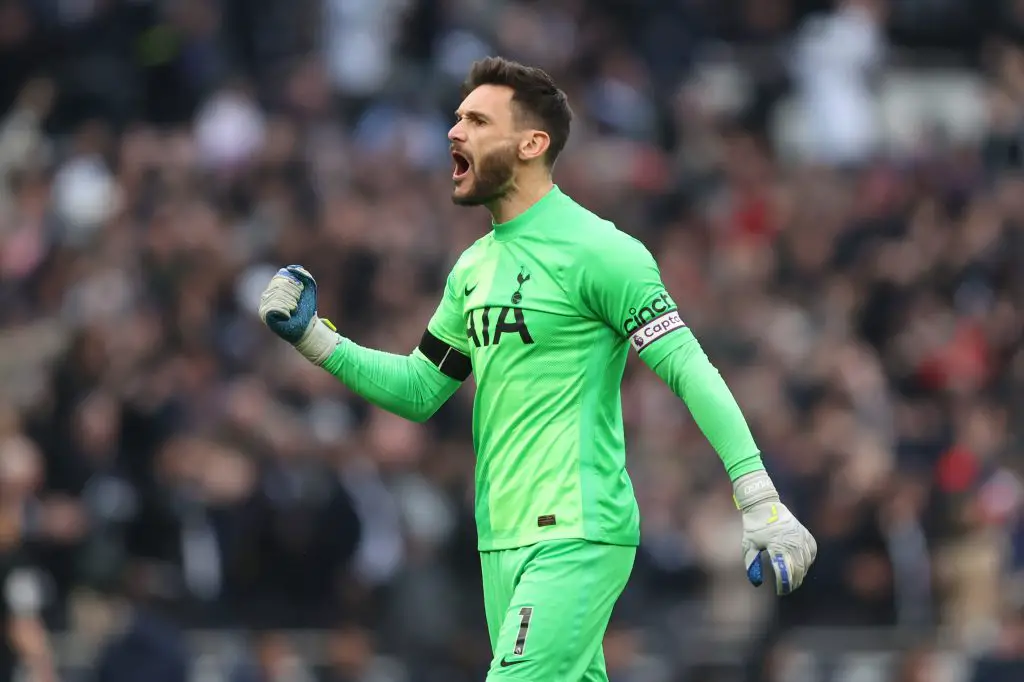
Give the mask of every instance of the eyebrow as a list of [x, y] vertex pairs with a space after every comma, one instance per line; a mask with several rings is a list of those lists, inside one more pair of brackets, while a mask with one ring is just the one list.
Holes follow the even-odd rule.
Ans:
[[486, 122], [490, 121], [489, 117], [477, 111], [471, 110], [462, 113], [457, 109], [454, 113], [456, 118], [464, 118], [475, 119], [479, 121]]

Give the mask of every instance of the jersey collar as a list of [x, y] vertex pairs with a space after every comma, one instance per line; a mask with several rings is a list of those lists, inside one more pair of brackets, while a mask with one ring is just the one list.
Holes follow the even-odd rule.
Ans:
[[495, 238], [499, 241], [506, 241], [521, 233], [532, 224], [536, 223], [539, 217], [544, 213], [546, 208], [555, 203], [563, 195], [558, 186], [554, 185], [550, 191], [525, 211], [513, 219], [503, 223], [491, 223]]

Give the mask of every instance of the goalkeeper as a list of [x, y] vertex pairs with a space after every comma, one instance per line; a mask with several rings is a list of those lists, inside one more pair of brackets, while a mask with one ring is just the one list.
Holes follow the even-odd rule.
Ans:
[[371, 403], [411, 420], [427, 420], [473, 372], [478, 386], [474, 404], [475, 510], [483, 574], [485, 610], [493, 652], [488, 681], [574, 682], [607, 680], [601, 642], [614, 605], [628, 580], [639, 541], [639, 511], [626, 467], [620, 388], [629, 347], [682, 399], [724, 463], [742, 519], [741, 553], [749, 580], [762, 583], [760, 553], [766, 551], [778, 595], [800, 586], [817, 553], [814, 539], [781, 502], [735, 400], [681, 316], [664, 285], [653, 257], [642, 244], [577, 204], [552, 183], [552, 168], [568, 137], [572, 115], [566, 97], [545, 72], [496, 57], [474, 63], [464, 87], [464, 98], [449, 134], [453, 164], [453, 202], [463, 206], [484, 206], [491, 212], [493, 229], [463, 252], [448, 277], [441, 300], [416, 349], [404, 356], [369, 349], [339, 335], [328, 321], [317, 317], [315, 280], [302, 266], [286, 266], [271, 280], [260, 302], [260, 316], [272, 331]]

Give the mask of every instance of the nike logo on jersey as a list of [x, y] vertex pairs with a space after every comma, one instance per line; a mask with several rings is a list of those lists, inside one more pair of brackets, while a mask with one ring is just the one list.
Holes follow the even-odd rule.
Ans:
[[526, 660], [520, 660], [508, 661], [504, 656], [499, 664], [502, 668], [529, 662]]
[[468, 297], [468, 296], [472, 294], [475, 290], [479, 284], [475, 284], [471, 289], [468, 285], [464, 287], [464, 295]]

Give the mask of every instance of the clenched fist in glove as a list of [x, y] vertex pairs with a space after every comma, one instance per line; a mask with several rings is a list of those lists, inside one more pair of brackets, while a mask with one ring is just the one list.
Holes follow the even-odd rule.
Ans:
[[817, 554], [816, 542], [810, 533], [781, 502], [778, 494], [766, 471], [757, 471], [742, 476], [734, 482], [734, 499], [742, 514], [743, 529], [742, 550], [748, 578], [753, 585], [759, 586], [764, 580], [760, 557], [761, 551], [766, 551], [775, 574], [775, 588], [778, 595], [788, 594], [800, 586]]
[[331, 355], [341, 338], [328, 320], [318, 318], [316, 308], [317, 304], [316, 283], [311, 274], [300, 265], [289, 265], [276, 273], [261, 296], [259, 308], [260, 317], [269, 329], [296, 348], [308, 360], [319, 366]]

